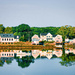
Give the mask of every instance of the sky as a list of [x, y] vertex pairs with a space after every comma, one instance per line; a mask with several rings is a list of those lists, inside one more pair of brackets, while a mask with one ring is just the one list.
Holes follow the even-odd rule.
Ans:
[[70, 25], [75, 27], [75, 0], [0, 0], [0, 24], [3, 24], [6, 28], [7, 26], [12, 27], [17, 26], [21, 24], [27, 24], [31, 27], [47, 27], [51, 26], [58, 27], [66, 25]]

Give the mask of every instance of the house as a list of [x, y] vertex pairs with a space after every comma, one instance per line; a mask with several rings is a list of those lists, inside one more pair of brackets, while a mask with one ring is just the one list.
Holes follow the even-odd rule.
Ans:
[[51, 33], [48, 33], [46, 36], [46, 41], [53, 41], [53, 38]]
[[14, 57], [14, 52], [0, 52], [0, 57]]
[[62, 49], [57, 50], [55, 49], [54, 48], [53, 54], [57, 56], [57, 57], [61, 57], [63, 53], [62, 50]]
[[32, 44], [37, 44], [35, 45], [39, 44], [39, 40], [40, 40], [39, 36], [35, 34], [32, 38]]
[[16, 36], [14, 36], [14, 42], [19, 42], [19, 40], [20, 36], [18, 35]]
[[69, 39], [69, 44], [75, 44], [75, 38], [73, 39]]
[[65, 54], [69, 54], [70, 52], [70, 50], [69, 49], [65, 49]]
[[55, 38], [55, 41], [56, 45], [54, 46], [58, 47], [62, 47], [62, 44], [63, 40], [61, 35], [57, 35]]
[[46, 57], [46, 51], [40, 51], [40, 57]]
[[36, 59], [39, 55], [40, 54], [40, 50], [32, 50], [32, 56]]
[[19, 40], [20, 36], [15, 36], [12, 34], [0, 34], [0, 42], [3, 43], [7, 44], [8, 42], [8, 44], [12, 43], [13, 44], [15, 42], [19, 42]]
[[2, 63], [8, 61], [12, 61], [14, 58], [14, 52], [12, 50], [8, 51], [10, 50], [4, 51], [6, 50], [1, 50], [0, 55], [0, 61], [1, 59]]
[[50, 59], [51, 59], [51, 58], [53, 55], [52, 50], [47, 50], [46, 55], [47, 58]]
[[48, 57], [46, 58], [51, 59], [53, 52], [52, 54], [52, 50], [48, 50], [46, 51], [40, 51], [40, 57]]
[[14, 41], [14, 35], [12, 34], [0, 34], [1, 39], [0, 42], [3, 43], [7, 43], [5, 44], [9, 43], [13, 43]]
[[46, 41], [46, 35], [48, 34], [44, 33], [41, 33], [40, 36], [40, 41]]
[[63, 40], [61, 35], [57, 35], [55, 38], [55, 42], [58, 43], [62, 43]]
[[30, 56], [31, 54], [32, 53], [28, 53], [20, 51], [21, 52], [18, 52], [16, 53], [18, 57], [22, 58], [22, 57], [26, 56]]
[[65, 43], [69, 43], [69, 39], [67, 39], [69, 38], [65, 39]]

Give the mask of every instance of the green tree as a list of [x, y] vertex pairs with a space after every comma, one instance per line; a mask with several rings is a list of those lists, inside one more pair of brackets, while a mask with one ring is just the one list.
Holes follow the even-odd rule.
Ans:
[[24, 41], [24, 37], [22, 35], [19, 40], [22, 41]]
[[4, 33], [5, 27], [4, 28], [3, 24], [0, 24], [0, 33]]
[[15, 32], [14, 34], [15, 36], [20, 35], [20, 32]]
[[66, 25], [61, 27], [60, 28], [57, 33], [58, 34], [62, 35], [63, 39], [64, 42], [65, 38], [70, 38], [71, 39], [75, 38], [75, 27], [70, 26]]
[[30, 26], [26, 24], [22, 24], [17, 27], [17, 32], [25, 32], [30, 31]]
[[13, 27], [6, 27], [4, 32], [7, 33], [11, 33], [9, 34], [13, 33], [12, 28]]
[[30, 26], [26, 24], [22, 24], [18, 26], [16, 30], [18, 34], [19, 32], [22, 37], [21, 36], [20, 41], [24, 40], [22, 41], [28, 41], [28, 38], [30, 38], [31, 30]]

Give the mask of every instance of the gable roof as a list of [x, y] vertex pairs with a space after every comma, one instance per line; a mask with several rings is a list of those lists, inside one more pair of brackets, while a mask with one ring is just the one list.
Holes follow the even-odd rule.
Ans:
[[14, 37], [14, 35], [12, 34], [0, 34], [1, 37]]
[[[15, 36], [14, 35], [14, 39], [19, 39], [21, 37], [19, 35]], [[18, 36], [18, 38], [16, 37]]]
[[39, 36], [35, 34], [36, 35], [32, 36], [32, 39], [35, 38], [39, 39]]

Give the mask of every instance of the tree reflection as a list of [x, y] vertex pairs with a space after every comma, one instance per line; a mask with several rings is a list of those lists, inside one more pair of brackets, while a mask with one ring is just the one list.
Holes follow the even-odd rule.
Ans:
[[22, 67], [23, 68], [27, 67], [32, 63], [34, 63], [34, 59], [31, 55], [30, 57], [28, 56], [24, 57], [21, 58], [17, 57], [16, 56], [17, 63], [18, 61], [18, 66]]
[[4, 63], [0, 58], [0, 67], [4, 65]]
[[63, 60], [59, 62], [62, 64], [60, 65], [68, 67], [69, 66], [75, 65], [75, 54], [71, 53], [67, 54], [63, 54], [61, 58]]

